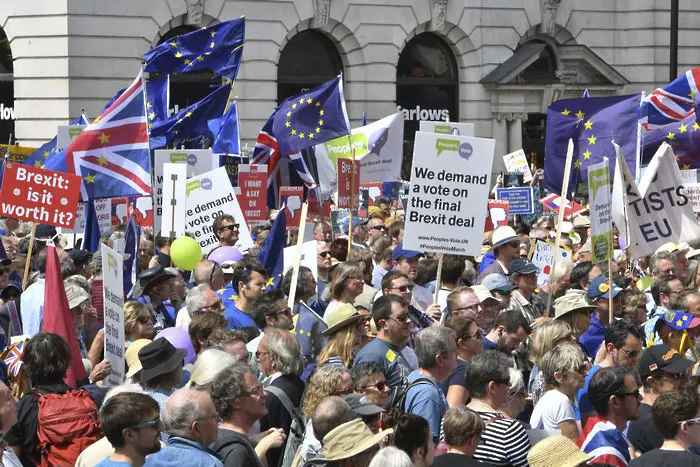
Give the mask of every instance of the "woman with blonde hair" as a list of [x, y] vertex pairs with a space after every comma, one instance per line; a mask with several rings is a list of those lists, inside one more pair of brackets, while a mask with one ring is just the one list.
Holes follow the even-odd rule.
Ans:
[[541, 361], [545, 354], [559, 343], [566, 342], [575, 342], [571, 327], [565, 322], [557, 320], [552, 320], [544, 323], [537, 327], [532, 338], [530, 356], [530, 360], [534, 365], [530, 374], [528, 385], [528, 392], [535, 405], [541, 396], [545, 393], [544, 378], [540, 369]]
[[364, 283], [364, 263], [352, 262], [347, 262], [339, 264], [335, 269], [332, 280], [325, 290], [323, 300], [331, 299], [326, 309], [325, 313], [329, 313], [335, 308], [345, 304], [353, 304], [358, 296], [363, 293]]
[[364, 337], [367, 333], [367, 326], [370, 316], [360, 314], [352, 304], [344, 304], [326, 313], [324, 317], [329, 327], [323, 334], [329, 339], [316, 360], [319, 367], [326, 365], [339, 365], [349, 369], [357, 352], [361, 349], [365, 341]]
[[125, 337], [127, 344], [139, 339], [153, 339], [153, 316], [151, 311], [146, 304], [134, 301], [127, 301], [124, 306]]

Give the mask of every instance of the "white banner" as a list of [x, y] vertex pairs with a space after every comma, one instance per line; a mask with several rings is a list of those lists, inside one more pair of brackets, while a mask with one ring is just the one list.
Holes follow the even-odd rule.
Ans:
[[[317, 266], [317, 242], [314, 240], [302, 243], [300, 265], [308, 267], [312, 272], [314, 279], [318, 281]], [[294, 260], [296, 253], [296, 245], [295, 245], [284, 248], [284, 273], [294, 266]], [[308, 229], [311, 224], [307, 223], [306, 228]]]
[[163, 202], [163, 166], [166, 163], [181, 164], [187, 164], [186, 174], [188, 178], [205, 173], [218, 167], [219, 165], [219, 157], [213, 157], [211, 149], [195, 149], [173, 150], [156, 150], [154, 154], [153, 181], [153, 200], [154, 232], [161, 231], [161, 221]]
[[163, 203], [161, 221], [161, 235], [164, 237], [176, 238], [184, 235], [185, 231], [186, 186], [187, 176], [187, 166], [181, 164], [165, 163], [163, 166], [163, 184], [162, 197]]
[[588, 178], [590, 213], [591, 231], [592, 260], [594, 264], [611, 259], [613, 254], [612, 237], [611, 208], [610, 181], [610, 172], [607, 157], [601, 162], [588, 166]]
[[684, 193], [689, 199], [692, 205], [694, 213], [700, 213], [700, 183], [684, 183]]
[[354, 129], [350, 137], [344, 136], [315, 146], [315, 151], [322, 199], [329, 199], [337, 190], [337, 158], [352, 158], [352, 147], [355, 147], [355, 158], [361, 161], [360, 176], [362, 183], [382, 182], [399, 180], [403, 154], [403, 133], [404, 127], [403, 114], [398, 112], [368, 125]]
[[194, 177], [187, 181], [186, 231], [192, 233], [202, 248], [202, 253], [207, 254], [214, 248], [218, 246], [219, 242], [213, 232], [212, 227], [213, 222], [219, 215], [226, 214], [232, 215], [239, 226], [239, 239], [236, 245], [242, 251], [252, 248], [253, 244], [252, 238], [225, 168], [221, 167]]
[[428, 120], [421, 120], [419, 124], [419, 131], [423, 132], [449, 135], [466, 136], [474, 136], [474, 124], [472, 123], [449, 122]]
[[507, 173], [508, 172], [517, 173], [523, 173], [523, 183], [529, 183], [532, 179], [532, 175], [524, 150], [520, 149], [504, 156], [503, 158]]
[[123, 306], [124, 302], [123, 283], [123, 256], [102, 243], [101, 248], [103, 287], [104, 313], [104, 349], [105, 359], [109, 361], [113, 370], [105, 380], [105, 384], [110, 387], [119, 385], [123, 383], [125, 374], [125, 334]]
[[405, 219], [404, 248], [426, 252], [479, 256], [481, 252], [485, 220], [488, 215], [487, 205], [495, 144], [495, 140], [471, 137], [445, 135], [416, 132], [408, 205]]

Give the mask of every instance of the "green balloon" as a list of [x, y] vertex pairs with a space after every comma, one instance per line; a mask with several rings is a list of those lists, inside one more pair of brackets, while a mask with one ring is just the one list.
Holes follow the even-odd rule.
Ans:
[[636, 284], [637, 288], [642, 291], [646, 291], [655, 281], [654, 277], [650, 276], [646, 276], [644, 277], [639, 279]]
[[171, 246], [170, 255], [173, 262], [179, 269], [190, 271], [194, 269], [197, 264], [201, 261], [202, 253], [199, 243], [193, 238], [186, 236], [182, 236], [174, 241]]

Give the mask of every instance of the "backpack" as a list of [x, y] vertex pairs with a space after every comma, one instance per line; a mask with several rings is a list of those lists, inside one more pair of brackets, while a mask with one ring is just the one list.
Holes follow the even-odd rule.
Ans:
[[306, 424], [304, 418], [294, 406], [288, 396], [279, 388], [272, 386], [268, 386], [264, 391], [274, 394], [280, 400], [292, 419], [289, 433], [287, 437], [284, 451], [282, 457], [281, 463], [279, 467], [291, 467], [297, 453], [300, 449], [304, 438]]
[[397, 397], [396, 402], [394, 406], [403, 412], [406, 412], [405, 406], [406, 398], [408, 391], [412, 388], [421, 384], [429, 384], [434, 387], [440, 393], [440, 389], [432, 380], [425, 378], [418, 378], [403, 389], [402, 393]]
[[41, 467], [63, 467], [74, 466], [80, 453], [103, 436], [99, 420], [97, 406], [87, 391], [80, 389], [75, 389], [62, 394], [38, 394], [38, 425], [37, 434], [39, 442], [38, 447], [41, 457]]

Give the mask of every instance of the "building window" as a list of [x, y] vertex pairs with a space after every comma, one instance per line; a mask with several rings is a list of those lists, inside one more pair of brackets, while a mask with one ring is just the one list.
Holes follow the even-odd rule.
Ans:
[[414, 137], [421, 120], [459, 121], [458, 104], [459, 75], [454, 53], [440, 37], [431, 33], [423, 33], [416, 36], [404, 47], [398, 60], [396, 102], [403, 112], [405, 121], [404, 138], [404, 166], [402, 176], [409, 176]]
[[321, 32], [313, 30], [305, 30], [292, 37], [282, 50], [278, 64], [277, 97], [278, 104], [282, 102], [287, 98], [308, 90], [334, 78], [343, 72], [342, 60], [333, 42]]
[[13, 60], [12, 53], [9, 41], [3, 29], [0, 27], [0, 144], [7, 144], [11, 134], [15, 134], [14, 123], [15, 118], [14, 109], [14, 94], [13, 71]]

